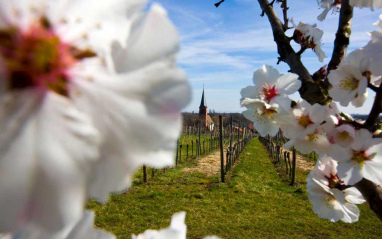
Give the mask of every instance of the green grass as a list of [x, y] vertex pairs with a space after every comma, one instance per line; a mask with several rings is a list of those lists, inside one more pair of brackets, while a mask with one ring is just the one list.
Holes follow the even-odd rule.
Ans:
[[135, 180], [131, 190], [125, 194], [112, 196], [109, 203], [105, 205], [99, 205], [93, 201], [89, 202], [88, 208], [96, 211], [96, 226], [116, 234], [118, 238], [130, 238], [132, 232], [136, 234], [148, 229], [158, 229], [168, 227], [172, 213], [180, 211], [187, 211], [186, 223], [188, 227], [187, 238], [202, 238], [208, 235], [217, 235], [225, 239], [259, 238], [381, 238], [381, 223], [366, 205], [360, 205], [361, 214], [360, 221], [354, 224], [338, 223], [332, 223], [328, 220], [320, 219], [313, 213], [311, 205], [307, 198], [305, 187], [305, 178], [308, 172], [297, 172], [298, 186], [290, 186], [279, 178], [272, 163], [262, 145], [257, 139], [253, 139], [244, 151], [230, 175], [227, 175], [227, 183], [219, 183], [219, 175], [208, 177], [201, 173], [185, 173], [181, 171], [181, 167], [191, 167], [196, 161], [183, 163], [180, 167], [169, 170], [165, 173], [159, 173], [147, 184], [143, 184], [141, 180]]

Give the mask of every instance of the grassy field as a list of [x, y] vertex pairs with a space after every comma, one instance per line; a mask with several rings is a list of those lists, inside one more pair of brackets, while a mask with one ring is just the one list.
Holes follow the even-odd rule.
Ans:
[[313, 213], [312, 207], [307, 198], [305, 178], [309, 172], [297, 171], [298, 186], [291, 187], [285, 181], [280, 179], [275, 170], [263, 147], [257, 139], [253, 139], [241, 157], [231, 174], [227, 176], [228, 182], [223, 184], [219, 183], [218, 175], [210, 178], [201, 173], [185, 173], [180, 170], [184, 167], [192, 167], [196, 160], [183, 163], [177, 168], [169, 170], [165, 173], [156, 174], [154, 179], [150, 179], [149, 184], [143, 184], [141, 179], [138, 175], [131, 189], [127, 194], [112, 196], [110, 202], [105, 205], [99, 205], [93, 201], [89, 202], [88, 208], [96, 211], [96, 226], [116, 234], [118, 238], [131, 238], [132, 233], [138, 234], [146, 229], [159, 229], [169, 226], [171, 215], [177, 211], [187, 211], [186, 223], [188, 227], [188, 233], [187, 238], [202, 238], [208, 235], [217, 235], [225, 239], [256, 238], [382, 238], [381, 223], [365, 204], [360, 206], [361, 214], [360, 221], [354, 224], [338, 223], [332, 223], [328, 220], [320, 219]]

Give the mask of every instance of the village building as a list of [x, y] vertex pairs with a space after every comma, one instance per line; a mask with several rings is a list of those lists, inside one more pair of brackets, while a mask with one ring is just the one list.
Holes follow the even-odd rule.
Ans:
[[214, 129], [214, 123], [212, 119], [208, 113], [204, 90], [204, 86], [203, 89], [201, 101], [199, 109], [199, 117], [201, 121], [201, 125], [211, 131], [215, 130]]

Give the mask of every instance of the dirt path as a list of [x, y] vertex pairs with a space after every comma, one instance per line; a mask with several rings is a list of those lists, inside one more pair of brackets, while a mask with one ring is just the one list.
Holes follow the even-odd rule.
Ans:
[[[220, 150], [216, 150], [215, 152], [204, 157], [200, 158], [199, 162], [196, 167], [190, 168], [185, 168], [181, 170], [184, 172], [200, 172], [205, 174], [208, 176], [212, 176], [218, 174], [220, 171]], [[226, 156], [224, 153], [224, 161], [226, 160]]]
[[[182, 171], [185, 172], [200, 172], [205, 174], [208, 176], [212, 176], [218, 174], [220, 171], [220, 152], [221, 151], [217, 150], [215, 152], [204, 157], [202, 157], [196, 167], [190, 168], [183, 168]], [[302, 170], [309, 171], [314, 170], [315, 167], [313, 162], [308, 161], [304, 159], [305, 156], [298, 154], [296, 156], [296, 167]], [[292, 151], [291, 151], [284, 149], [282, 150], [290, 152], [291, 157], [292, 155]], [[224, 152], [224, 163], [226, 160], [226, 155]]]

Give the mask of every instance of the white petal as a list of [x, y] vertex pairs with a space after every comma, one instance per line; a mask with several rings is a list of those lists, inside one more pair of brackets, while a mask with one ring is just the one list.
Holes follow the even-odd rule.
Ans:
[[345, 199], [350, 203], [357, 204], [361, 204], [367, 201], [363, 198], [363, 197], [361, 193], [355, 187], [351, 187], [344, 190], [345, 194]]
[[278, 133], [279, 129], [279, 128], [276, 122], [271, 118], [267, 115], [261, 115], [253, 110], [247, 110], [243, 112], [243, 116], [252, 121], [254, 124], [255, 129], [260, 133], [263, 137], [269, 134], [269, 135], [274, 136]]
[[363, 178], [362, 171], [359, 164], [353, 162], [349, 160], [347, 161], [340, 161], [337, 169], [338, 171], [338, 175], [341, 180], [343, 180], [346, 185], [353, 185], [358, 182]]
[[[91, 195], [102, 201], [106, 201], [109, 193], [113, 191], [121, 191], [126, 190], [130, 183], [130, 178], [137, 168], [144, 164], [157, 167], [173, 165], [173, 155], [175, 150], [176, 140], [181, 130], [181, 119], [179, 111], [185, 103], [183, 98], [189, 99], [189, 86], [184, 80], [179, 80], [179, 84], [170, 84], [172, 78], [168, 79], [169, 84], [165, 84], [166, 77], [161, 84], [152, 84], [150, 88], [142, 87], [141, 92], [134, 92], [124, 95], [91, 82], [87, 82], [80, 79], [74, 82], [71, 92], [81, 92], [80, 96], [73, 96], [74, 100], [78, 107], [92, 117], [96, 126], [106, 139], [101, 149], [101, 157], [105, 159], [97, 164], [91, 189]], [[143, 86], [148, 82], [142, 82]]]
[[314, 49], [314, 51], [318, 57], [319, 61], [319, 62], [323, 62], [324, 58], [326, 58], [327, 57], [325, 53], [320, 46], [321, 45], [317, 45]]
[[369, 57], [372, 59], [370, 68], [373, 75], [376, 76], [381, 76], [382, 74], [382, 66], [381, 68], [382, 62], [381, 63], [382, 55], [382, 50], [381, 52], [382, 46], [382, 41], [377, 41], [379, 42], [369, 43], [365, 48], [364, 46], [363, 50], [368, 58]]
[[323, 106], [319, 104], [315, 103], [311, 108], [309, 112], [309, 116], [312, 121], [318, 124], [320, 124], [324, 121], [329, 117], [329, 110], [328, 106]]
[[172, 216], [170, 227], [172, 230], [176, 230], [179, 231], [184, 234], [184, 239], [186, 235], [187, 226], [185, 225], [185, 221], [186, 213], [184, 212], [180, 212], [175, 214]]
[[360, 212], [357, 206], [351, 203], [346, 203], [343, 207], [344, 212], [345, 212], [343, 217], [341, 220], [347, 223], [353, 223], [358, 221]]
[[94, 216], [95, 216], [93, 211], [85, 211], [83, 216], [81, 220], [78, 222], [74, 228], [70, 233], [66, 239], [115, 239], [116, 237], [111, 234], [105, 232], [101, 230], [96, 230], [94, 227]]
[[263, 65], [262, 68], [258, 69], [254, 72], [253, 79], [254, 84], [257, 86], [261, 86], [265, 84], [266, 83], [271, 85], [275, 84], [277, 80], [280, 76], [278, 70], [268, 65]]
[[171, 225], [169, 228], [163, 229], [159, 231], [153, 230], [147, 230], [143, 233], [138, 235], [139, 236], [132, 235], [132, 239], [186, 239], [186, 225], [184, 224], [185, 214], [184, 212], [179, 212], [181, 213], [174, 214], [171, 221]]
[[361, 151], [365, 150], [372, 145], [372, 135], [368, 130], [364, 129], [361, 129], [356, 132], [356, 133], [354, 141], [351, 145], [352, 149], [353, 149], [356, 151]]
[[[0, 186], [1, 190], [0, 199], [0, 212], [2, 216], [0, 220], [0, 231], [15, 231], [19, 227], [30, 223], [49, 231], [57, 231], [79, 219], [81, 216], [86, 196], [86, 183], [90, 165], [98, 156], [98, 145], [100, 140], [97, 131], [93, 128], [89, 119], [84, 115], [76, 110], [69, 101], [53, 93], [47, 93], [41, 103], [23, 124], [17, 134], [11, 136], [9, 145], [0, 149]], [[28, 98], [23, 98], [24, 102], [28, 102]]]
[[288, 74], [283, 75], [277, 80], [276, 85], [278, 90], [279, 89], [280, 90], [280, 94], [284, 94], [288, 95], [292, 94], [296, 92], [300, 89], [301, 85], [301, 81], [299, 80], [298, 79], [298, 75], [296, 74], [290, 73]]
[[139, 19], [139, 22], [134, 23], [134, 25], [131, 31], [131, 35], [127, 43], [127, 48], [123, 49], [116, 44], [113, 49], [113, 57], [115, 68], [117, 72], [126, 72], [143, 67], [155, 61], [173, 56], [178, 51], [179, 45], [179, 37], [176, 29], [172, 23], [169, 20], [164, 10], [158, 5], [153, 5], [150, 11], [145, 18]]
[[241, 101], [246, 98], [254, 98], [258, 96], [259, 96], [259, 91], [258, 93], [257, 87], [253, 86], [248, 86], [244, 88], [243, 88], [240, 93], [241, 93]]
[[382, 164], [382, 160], [376, 160], [374, 159], [370, 161], [365, 161], [364, 165], [363, 166], [363, 177], [379, 185], [382, 185]]

